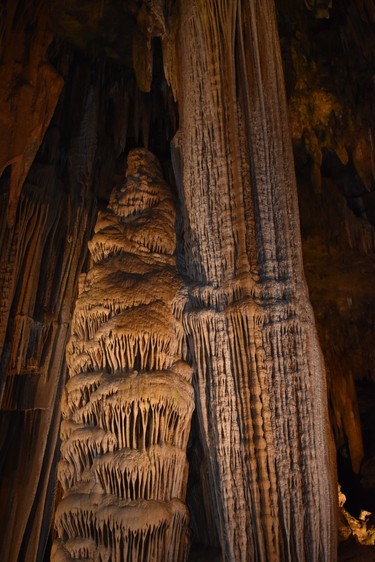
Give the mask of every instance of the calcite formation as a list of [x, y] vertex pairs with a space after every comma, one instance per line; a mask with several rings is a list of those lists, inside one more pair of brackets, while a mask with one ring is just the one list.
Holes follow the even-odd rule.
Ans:
[[[2, 229], [0, 240], [0, 430], [1, 437], [0, 500], [0, 559], [9, 562], [43, 560], [54, 510], [54, 495], [61, 396], [66, 370], [65, 353], [77, 284], [87, 250], [87, 232], [92, 230], [95, 217], [93, 190], [95, 150], [97, 146], [96, 92], [83, 102], [81, 111], [75, 113], [74, 132], [67, 143], [63, 141], [57, 118], [46, 133], [42, 147], [29, 172], [18, 201], [16, 228], [11, 229], [7, 220], [9, 205], [7, 183], [3, 175], [0, 199], [0, 222]], [[59, 153], [63, 144], [67, 157], [62, 168]], [[30, 141], [28, 125], [21, 136]], [[17, 114], [17, 123], [25, 124], [22, 114]], [[44, 100], [40, 105], [44, 117], [47, 110]], [[72, 123], [72, 119], [65, 117], [66, 122]]]
[[178, 45], [180, 76], [179, 86], [180, 128], [174, 140], [174, 158], [184, 213], [186, 270], [193, 282], [184, 320], [197, 373], [197, 411], [209, 462], [212, 497], [216, 510], [223, 557], [226, 562], [323, 562], [336, 560], [336, 498], [332, 444], [328, 430], [325, 372], [303, 274], [294, 173], [273, 1], [240, 2], [227, 0], [190, 0], [181, 4], [181, 26]]
[[[4, 2], [1, 8], [2, 20], [0, 25], [1, 31], [0, 102], [0, 176], [8, 166], [10, 173], [10, 194], [7, 212], [7, 223], [12, 226], [15, 222], [18, 202], [24, 182], [43, 139], [56, 107], [63, 85], [63, 79], [48, 61], [46, 50], [54, 37], [48, 28], [48, 21], [46, 13], [40, 14], [38, 22], [39, 0], [33, 0], [24, 5], [17, 0], [13, 2]], [[4, 343], [0, 324], [0, 346]], [[34, 33], [30, 33], [29, 27], [34, 27]], [[17, 127], [17, 123], [22, 123], [22, 127]]]
[[92, 266], [84, 279], [73, 317], [71, 338], [66, 352], [70, 376], [64, 396], [61, 457], [58, 470], [64, 496], [57, 508], [55, 523], [58, 537], [53, 547], [53, 559], [57, 562], [75, 559], [105, 562], [138, 561], [183, 562], [187, 558], [189, 539], [189, 516], [184, 502], [187, 482], [186, 448], [194, 402], [190, 366], [182, 360], [186, 344], [182, 327], [182, 312], [186, 299], [186, 291], [175, 265], [175, 212], [170, 188], [162, 179], [159, 165], [155, 157], [145, 149], [135, 149], [129, 155], [125, 182], [113, 191], [107, 210], [100, 214], [90, 248]]

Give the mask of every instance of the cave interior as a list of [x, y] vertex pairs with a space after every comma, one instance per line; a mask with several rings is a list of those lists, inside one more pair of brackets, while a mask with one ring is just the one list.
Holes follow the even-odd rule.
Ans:
[[[106, 210], [113, 187], [123, 182], [129, 151], [142, 146], [154, 154], [160, 162], [165, 181], [171, 186], [176, 213], [176, 253], [178, 270], [184, 272], [184, 226], [180, 218], [182, 205], [171, 149], [180, 121], [176, 76], [166, 74], [163, 21], [159, 18], [160, 5], [173, 22], [178, 1], [106, 0], [3, 0], [1, 9], [0, 110], [0, 272], [1, 292], [0, 315], [0, 495], [1, 559], [9, 562], [48, 561], [55, 534], [52, 517], [63, 492], [55, 477], [60, 453], [60, 402], [67, 375], [65, 350], [80, 282], [92, 265], [88, 248], [98, 215]], [[375, 2], [371, 0], [275, 0], [298, 192], [304, 270], [326, 368], [329, 418], [335, 444], [338, 481], [346, 498], [345, 509], [357, 521], [362, 509], [375, 514], [375, 348], [373, 342], [375, 319], [375, 120]], [[220, 541], [213, 504], [209, 494], [207, 456], [195, 410], [187, 446], [189, 469], [186, 494], [192, 538], [191, 560], [220, 560]], [[350, 549], [359, 549], [352, 531], [339, 515], [342, 534], [338, 555], [345, 561]], [[353, 559], [374, 560], [370, 547], [363, 547]]]

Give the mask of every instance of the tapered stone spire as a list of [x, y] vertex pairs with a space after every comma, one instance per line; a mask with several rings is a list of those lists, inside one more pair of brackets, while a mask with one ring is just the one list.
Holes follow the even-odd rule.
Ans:
[[108, 209], [99, 216], [94, 237], [89, 246], [93, 261], [76, 304], [67, 356], [70, 378], [66, 385], [61, 432], [62, 443], [58, 477], [65, 493], [57, 508], [55, 522], [58, 538], [55, 542], [52, 557], [55, 562], [74, 560], [106, 562], [138, 561], [185, 562], [189, 548], [189, 516], [184, 503], [188, 471], [185, 453], [194, 403], [190, 367], [181, 359], [184, 340], [181, 319], [182, 308], [186, 300], [186, 292], [175, 266], [175, 212], [170, 188], [162, 179], [159, 165], [155, 157], [145, 149], [136, 149], [129, 154], [126, 182], [113, 192]]

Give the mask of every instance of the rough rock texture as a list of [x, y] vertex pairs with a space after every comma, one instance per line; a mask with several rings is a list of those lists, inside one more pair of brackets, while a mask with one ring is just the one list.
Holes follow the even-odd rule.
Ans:
[[197, 373], [198, 415], [210, 466], [211, 486], [224, 561], [333, 561], [336, 557], [336, 488], [334, 484], [334, 464], [329, 433], [324, 369], [303, 275], [294, 174], [273, 6], [272, 2], [214, 2], [196, 0], [182, 3], [178, 48], [180, 69], [178, 89], [180, 109], [180, 129], [174, 141], [176, 168], [184, 209], [186, 270], [193, 283], [184, 321]]
[[[0, 407], [0, 559], [8, 562], [49, 560], [52, 520], [55, 508], [55, 491], [61, 396], [66, 376], [65, 349], [80, 273], [87, 270], [87, 243], [92, 234], [98, 205], [107, 204], [116, 172], [116, 161], [126, 145], [147, 144], [150, 136], [163, 154], [175, 112], [171, 104], [166, 111], [159, 110], [165, 101], [173, 98], [157, 84], [153, 96], [139, 92], [127, 66], [108, 59], [98, 59], [68, 44], [54, 34], [49, 16], [55, 2], [15, 2], [8, 0], [1, 5], [1, 82], [0, 119], [2, 155], [4, 159], [16, 144], [20, 159], [30, 164], [21, 192], [15, 198], [13, 161], [5, 167], [0, 179], [0, 383], [2, 397]], [[11, 208], [15, 205], [17, 211], [13, 223], [9, 219]], [[123, 176], [123, 155], [118, 162], [119, 173]], [[42, 139], [40, 146], [35, 144], [36, 135]], [[52, 104], [57, 103], [51, 120]], [[59, 25], [56, 17], [52, 24]]]
[[[122, 177], [124, 157], [133, 146], [153, 147], [170, 179], [170, 142], [178, 123], [177, 110], [163, 75], [163, 63], [182, 117], [192, 106], [189, 78], [180, 80], [184, 37], [179, 26], [179, 4], [185, 9], [183, 1], [97, 0], [34, 0], [25, 2], [5, 0], [1, 3], [0, 136], [3, 172], [0, 179], [0, 373], [2, 392], [0, 415], [0, 559], [9, 562], [47, 562], [50, 550], [49, 535], [53, 513], [60, 396], [66, 378], [65, 347], [80, 272], [87, 271], [86, 250], [95, 219], [96, 207], [106, 207], [118, 168]], [[374, 124], [375, 0], [276, 0], [297, 172], [305, 269], [327, 368], [331, 422], [340, 456], [359, 473], [345, 487], [347, 503], [373, 512], [375, 452], [374, 413], [374, 257], [375, 239]], [[275, 119], [281, 110], [282, 131], [286, 134], [284, 105], [274, 109], [264, 59], [274, 50], [275, 38], [256, 16], [250, 30], [246, 2], [217, 2], [204, 6], [213, 54], [203, 71], [200, 93], [204, 109], [197, 103], [196, 124], [208, 122], [200, 164], [207, 165], [207, 206], [210, 213], [203, 230], [192, 221], [194, 235], [189, 239], [191, 217], [207, 215], [202, 203], [195, 209], [188, 197], [186, 225], [180, 229], [177, 257], [183, 269], [184, 245], [207, 249], [201, 255], [227, 255], [233, 224], [235, 249], [230, 264], [239, 262], [237, 243], [253, 223], [244, 215], [254, 214], [255, 251], [248, 235], [250, 264], [273, 263], [270, 222], [277, 225], [276, 261], [281, 255], [282, 239], [288, 245], [290, 226], [279, 190], [264, 191], [258, 176], [281, 178], [280, 169], [255, 152], [263, 153], [262, 134], [255, 142], [251, 131], [263, 131], [269, 147], [287, 147], [279, 161], [289, 161], [287, 142], [281, 142]], [[203, 560], [218, 559], [219, 534], [223, 535], [215, 494], [222, 494], [213, 460], [216, 432], [211, 431], [208, 449], [201, 432], [202, 425], [195, 412], [188, 448], [190, 467], [187, 501], [192, 517], [193, 541], [204, 545], [192, 555]], [[259, 410], [252, 392], [251, 413], [240, 405], [240, 385], [230, 374], [233, 427], [239, 427], [244, 466], [249, 464], [246, 428]], [[233, 170], [245, 135], [249, 137], [251, 150], [242, 149], [243, 157], [257, 163], [244, 173], [252, 181], [243, 198]], [[248, 68], [258, 60], [263, 72], [243, 73], [241, 36], [253, 38], [257, 27], [261, 47], [259, 57], [244, 38]], [[235, 53], [226, 47], [233, 37], [228, 27], [217, 25], [218, 14], [233, 23], [232, 10], [237, 11]], [[245, 99], [260, 100], [253, 84], [266, 83], [264, 101], [247, 117]], [[196, 298], [204, 281], [189, 272], [195, 283], [190, 296], [192, 307], [205, 307], [206, 299]], [[226, 273], [225, 288], [240, 286], [243, 293], [247, 271], [246, 258], [242, 277]], [[288, 385], [284, 399], [278, 402], [279, 415], [288, 406], [293, 418], [294, 401]], [[261, 267], [251, 265], [257, 291], [268, 278]], [[223, 152], [231, 164], [221, 168], [217, 178], [212, 171]], [[266, 299], [262, 288], [260, 297], [250, 297], [265, 308], [279, 299]], [[189, 150], [180, 171], [191, 168]], [[201, 257], [187, 258], [193, 271]], [[220, 213], [211, 214], [213, 193]], [[259, 532], [254, 525], [249, 538], [255, 543]], [[225, 301], [222, 307], [226, 328], [228, 312]], [[228, 202], [226, 186], [228, 176], [232, 197]], [[295, 532], [303, 532], [300, 515]], [[107, 487], [102, 465], [97, 469]], [[368, 559], [374, 558], [370, 547], [365, 547]], [[212, 99], [207, 105], [207, 92], [211, 87]], [[107, 355], [110, 362], [116, 355], [114, 350]], [[357, 559], [348, 544], [348, 556]], [[222, 284], [215, 293], [222, 299]], [[217, 263], [226, 268], [226, 257]], [[266, 126], [259, 126], [269, 112]], [[198, 187], [191, 196], [201, 197]], [[248, 83], [250, 96], [243, 94]], [[344, 557], [345, 542], [339, 549]]]
[[129, 153], [126, 181], [113, 191], [108, 209], [99, 215], [94, 236], [89, 245], [93, 263], [85, 278], [75, 309], [67, 355], [70, 377], [64, 394], [61, 457], [58, 473], [64, 493], [56, 512], [55, 523], [58, 536], [53, 549], [53, 561], [76, 559], [119, 562], [123, 560], [184, 562], [187, 558], [189, 547], [188, 513], [184, 504], [188, 471], [186, 449], [194, 403], [190, 366], [182, 360], [185, 345], [181, 317], [186, 295], [175, 265], [175, 213], [170, 188], [162, 179], [159, 165], [155, 157], [145, 149], [136, 149]]
[[340, 510], [339, 523], [339, 538], [342, 540], [348, 540], [348, 538], [352, 536], [355, 538], [356, 542], [362, 545], [373, 546], [375, 545], [375, 531], [374, 518], [371, 513], [365, 510], [361, 510], [358, 518], [353, 517], [344, 507], [346, 500], [346, 496], [342, 493], [340, 485], [339, 487], [339, 506]]
[[[53, 496], [57, 456], [56, 447], [58, 437], [59, 405], [66, 367], [65, 352], [71, 316], [71, 304], [74, 299], [77, 281], [83, 266], [87, 243], [86, 232], [91, 229], [94, 208], [91, 190], [93, 179], [93, 160], [95, 153], [95, 95], [92, 91], [77, 119], [75, 133], [65, 147], [68, 163], [63, 176], [59, 153], [62, 143], [60, 128], [51, 125], [36, 159], [33, 164], [18, 200], [16, 227], [12, 229], [8, 226], [6, 217], [11, 204], [11, 183], [3, 177], [0, 212], [0, 222], [3, 228], [0, 240], [1, 286], [1, 331], [6, 335], [0, 358], [2, 392], [0, 410], [1, 454], [0, 503], [2, 507], [0, 517], [1, 529], [0, 558], [8, 561], [42, 559], [49, 533], [54, 507], [50, 500]], [[85, 140], [85, 151], [81, 150], [83, 136]], [[88, 133], [86, 125], [89, 118], [91, 124]], [[80, 171], [72, 174], [72, 166]]]

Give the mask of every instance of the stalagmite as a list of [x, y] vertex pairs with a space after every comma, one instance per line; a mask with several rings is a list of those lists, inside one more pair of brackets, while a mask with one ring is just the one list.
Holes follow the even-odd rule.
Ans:
[[190, 368], [182, 359], [185, 342], [182, 326], [182, 310], [186, 301], [186, 291], [175, 266], [175, 213], [170, 188], [162, 179], [159, 165], [155, 157], [145, 149], [135, 149], [129, 153], [126, 181], [113, 192], [108, 209], [99, 216], [93, 239], [89, 245], [93, 263], [85, 279], [75, 308], [67, 357], [70, 375], [63, 401], [62, 443], [58, 474], [64, 493], [55, 515], [55, 524], [58, 537], [54, 544], [52, 558], [56, 562], [71, 560], [110, 562], [185, 562], [189, 548], [189, 516], [184, 502], [187, 482], [186, 448], [194, 402]]
[[179, 68], [178, 99], [180, 110], [180, 128], [174, 140], [174, 161], [184, 213], [186, 271], [192, 281], [184, 322], [197, 373], [197, 411], [210, 469], [212, 497], [216, 510], [223, 557], [226, 562], [333, 562], [336, 558], [336, 497], [327, 407], [324, 369], [303, 274], [294, 174], [273, 2], [261, 0], [250, 2], [226, 0], [189, 0], [180, 4], [181, 18], [177, 47]]

